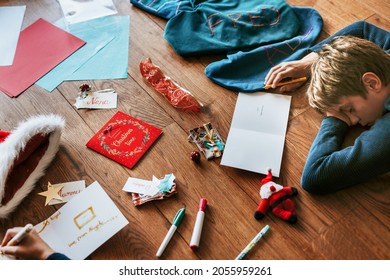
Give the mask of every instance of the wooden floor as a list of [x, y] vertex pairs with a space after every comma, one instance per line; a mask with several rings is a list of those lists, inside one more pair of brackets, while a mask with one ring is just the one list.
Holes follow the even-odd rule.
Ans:
[[[10, 98], [4, 94], [0, 94], [0, 129], [11, 130], [21, 121], [36, 114], [56, 113], [66, 117], [66, 127], [61, 140], [61, 146], [56, 158], [30, 195], [23, 202], [8, 220], [0, 221], [0, 238], [8, 227], [40, 222], [56, 211], [60, 206], [44, 206], [44, 197], [36, 194], [45, 190], [48, 181], [56, 183], [80, 180], [86, 180], [87, 186], [97, 179], [130, 222], [127, 226], [92, 254], [87, 259], [156, 259], [155, 254], [169, 228], [173, 217], [179, 208], [187, 207], [186, 216], [164, 252], [162, 259], [196, 259], [215, 260], [234, 259], [238, 254], [265, 224], [270, 224], [271, 230], [258, 245], [246, 257], [251, 259], [390, 259], [390, 187], [390, 173], [357, 186], [331, 195], [317, 196], [306, 193], [300, 186], [300, 178], [309, 148], [318, 130], [322, 116], [310, 108], [302, 90], [293, 94], [280, 178], [275, 179], [278, 183], [296, 186], [300, 194], [294, 199], [300, 221], [294, 225], [287, 224], [269, 213], [261, 222], [254, 220], [253, 214], [260, 200], [258, 192], [261, 175], [219, 165], [220, 159], [206, 161], [203, 157], [200, 166], [189, 160], [189, 154], [196, 147], [187, 141], [188, 130], [211, 121], [225, 140], [228, 134], [237, 94], [215, 84], [206, 77], [203, 71], [208, 64], [224, 56], [208, 56], [185, 58], [178, 56], [162, 36], [166, 22], [131, 5], [128, 0], [116, 0], [116, 5], [120, 15], [130, 15], [130, 37], [128, 79], [88, 81], [94, 89], [113, 88], [119, 93], [118, 109], [109, 110], [77, 110], [72, 106], [81, 82], [66, 82], [50, 93], [34, 85], [17, 98]], [[108, 120], [118, 110], [122, 111], [163, 129], [164, 134], [133, 169], [128, 169], [86, 148], [85, 144]], [[326, 37], [354, 21], [366, 20], [385, 29], [390, 30], [390, 0], [358, 0], [354, 1], [308, 0], [289, 0], [289, 4], [299, 6], [313, 6], [324, 18], [324, 26], [321, 38]], [[185, 112], [175, 109], [168, 103], [144, 81], [139, 72], [139, 62], [148, 56], [168, 75], [199, 98], [206, 108], [202, 113]], [[137, 208], [133, 206], [130, 195], [121, 190], [129, 176], [145, 179], [155, 176], [161, 177], [169, 173], [175, 173], [178, 190], [177, 195], [165, 200], [148, 203]], [[0, 5], [27, 5], [23, 28], [41, 17], [53, 23], [62, 16], [58, 1], [47, 0], [27, 1], [1, 0]], [[188, 248], [201, 196], [209, 200], [199, 251], [195, 253]]]

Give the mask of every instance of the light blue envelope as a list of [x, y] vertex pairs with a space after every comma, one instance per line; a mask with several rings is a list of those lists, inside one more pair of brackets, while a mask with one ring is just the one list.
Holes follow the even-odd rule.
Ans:
[[114, 39], [108, 43], [105, 47], [84, 64], [65, 80], [88, 80], [111, 79], [120, 79], [127, 78], [129, 41], [129, 32], [130, 20], [129, 16], [109, 16], [86, 22], [97, 31], [100, 32], [105, 32], [114, 35]]
[[[37, 85], [51, 92], [64, 81], [69, 80], [86, 80], [127, 78], [128, 57], [129, 35], [129, 16], [109, 16], [62, 27], [72, 34], [84, 40], [87, 44], [65, 60], [39, 80], [37, 81]], [[63, 22], [56, 24], [61, 27]]]

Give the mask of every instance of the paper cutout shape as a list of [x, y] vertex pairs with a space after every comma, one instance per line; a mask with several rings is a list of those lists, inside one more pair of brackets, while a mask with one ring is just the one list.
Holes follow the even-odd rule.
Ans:
[[86, 146], [107, 157], [131, 169], [146, 152], [162, 133], [162, 130], [147, 123], [133, 117], [122, 112], [118, 111], [87, 143]]
[[58, 186], [62, 186], [58, 193], [61, 198], [61, 200], [55, 198], [51, 199], [48, 205], [51, 205], [63, 203], [67, 202], [75, 196], [85, 189], [85, 181], [83, 180], [79, 180], [81, 181], [77, 181], [62, 183], [52, 185], [53, 187]]
[[47, 219], [35, 226], [35, 228], [42, 239], [52, 248], [56, 251], [64, 254], [70, 258], [76, 260], [84, 259], [129, 223], [98, 182], [95, 181], [83, 191], [73, 198]]
[[160, 192], [164, 193], [169, 192], [175, 183], [174, 184], [175, 176], [172, 174], [166, 174], [163, 179], [159, 180], [155, 177], [153, 175], [153, 182], [157, 183], [156, 184], [157, 189], [158, 188]]
[[45, 206], [48, 205], [51, 200], [55, 199], [61, 201], [62, 201], [62, 198], [59, 193], [60, 191], [63, 187], [63, 185], [53, 185], [49, 182], [47, 187], [47, 191], [46, 191], [39, 193], [38, 194], [46, 197]]
[[223, 156], [221, 160], [221, 165], [229, 166], [263, 174], [268, 174], [268, 169], [272, 169], [273, 175], [277, 177], [279, 176], [283, 152], [291, 99], [292, 96], [262, 92], [249, 94], [239, 93]]
[[33, 84], [45, 74], [66, 58], [85, 44], [84, 41], [70, 34], [42, 19], [39, 19], [21, 32], [18, 43], [13, 65], [9, 66], [0, 67], [0, 90], [12, 97], [16, 97]]

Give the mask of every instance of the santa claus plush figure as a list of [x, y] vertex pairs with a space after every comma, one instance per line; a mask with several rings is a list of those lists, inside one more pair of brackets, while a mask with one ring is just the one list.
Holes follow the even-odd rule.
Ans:
[[254, 214], [255, 219], [259, 220], [263, 218], [269, 209], [278, 217], [290, 223], [295, 223], [297, 220], [295, 209], [295, 206], [291, 198], [299, 193], [295, 187], [284, 187], [272, 181], [272, 174], [269, 168], [267, 176], [263, 179], [261, 181], [260, 195], [262, 199], [259, 205]]

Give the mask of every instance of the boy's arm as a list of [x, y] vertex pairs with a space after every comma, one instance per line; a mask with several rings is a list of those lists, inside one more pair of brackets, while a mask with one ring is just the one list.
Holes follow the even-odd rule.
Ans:
[[323, 194], [333, 192], [365, 181], [376, 176], [390, 171], [390, 146], [388, 143], [390, 139], [390, 111], [375, 122], [375, 124], [368, 130], [362, 133], [355, 141], [353, 145], [342, 149], [342, 145], [346, 134], [348, 130], [348, 125], [344, 122], [334, 117], [327, 117], [323, 119], [319, 132], [311, 147], [303, 172], [301, 182], [302, 187], [306, 190], [313, 193]]
[[[271, 68], [265, 78], [265, 84], [272, 84], [273, 88], [283, 79], [288, 78], [296, 78], [306, 76], [306, 77], [310, 76], [310, 67], [317, 58], [317, 54], [323, 45], [329, 43], [335, 36], [349, 35], [365, 39], [374, 43], [390, 54], [390, 32], [382, 29], [374, 25], [364, 21], [358, 21], [342, 29], [309, 49], [309, 53], [301, 59], [299, 60], [283, 62]], [[296, 89], [301, 86], [304, 82], [282, 86], [279, 88], [279, 92], [291, 91]]]
[[324, 44], [329, 43], [334, 37], [348, 35], [357, 37], [368, 40], [374, 43], [389, 53], [390, 49], [390, 32], [387, 31], [365, 21], [358, 21], [347, 26], [321, 42], [309, 49], [312, 51], [318, 52]]

